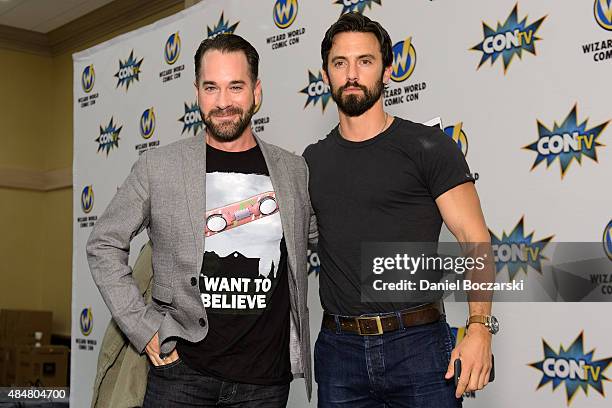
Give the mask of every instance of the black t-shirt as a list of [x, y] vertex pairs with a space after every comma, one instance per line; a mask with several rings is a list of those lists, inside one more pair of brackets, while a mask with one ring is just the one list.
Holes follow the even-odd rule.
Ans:
[[435, 200], [438, 196], [458, 185], [473, 180], [464, 157], [456, 143], [439, 129], [396, 118], [388, 129], [371, 139], [360, 142], [353, 142], [343, 139], [336, 128], [324, 139], [307, 147], [304, 153], [310, 171], [309, 188], [311, 201], [317, 217], [319, 234], [318, 253], [321, 261], [320, 278], [320, 297], [324, 309], [332, 314], [353, 315], [394, 311], [416, 306], [414, 303], [361, 303], [360, 278], [361, 242], [438, 242], [442, 221]]
[[287, 269], [287, 251], [275, 196], [264, 157], [258, 146], [243, 152], [226, 152], [207, 146], [206, 169], [206, 210], [205, 251], [199, 285], [202, 299], [208, 315], [209, 331], [205, 339], [198, 343], [178, 342], [178, 353], [185, 363], [201, 373], [226, 381], [264, 385], [285, 384], [291, 381], [289, 354], [289, 318], [290, 308]]

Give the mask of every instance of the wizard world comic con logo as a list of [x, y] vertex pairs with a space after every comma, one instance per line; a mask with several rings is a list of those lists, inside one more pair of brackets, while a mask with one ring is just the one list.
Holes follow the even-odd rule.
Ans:
[[612, 31], [612, 0], [595, 0], [594, 5], [594, 12], [595, 18], [600, 27], [608, 31]]
[[575, 105], [561, 124], [554, 123], [551, 130], [539, 121], [537, 121], [538, 133], [538, 139], [534, 142], [522, 148], [534, 151], [537, 155], [531, 169], [534, 170], [541, 162], [546, 161], [547, 169], [555, 160], [559, 161], [562, 179], [564, 177], [571, 164], [574, 160], [582, 166], [582, 158], [586, 157], [598, 163], [596, 147], [605, 146], [597, 140], [610, 121], [607, 121], [589, 129], [587, 125], [588, 118], [579, 124], [577, 118], [577, 105]]
[[275, 34], [266, 38], [266, 43], [275, 51], [300, 44], [300, 39], [306, 32], [306, 27], [295, 27], [291, 30], [286, 30], [295, 23], [298, 13], [298, 0], [275, 0], [272, 11], [272, 18], [275, 25], [278, 29], [285, 30], [284, 32], [280, 32], [276, 31]]
[[216, 25], [211, 28], [207, 26], [207, 38], [211, 38], [215, 37], [220, 34], [233, 34], [239, 24], [239, 22], [230, 25], [229, 20], [225, 20], [224, 16], [224, 12], [222, 12], [220, 17]]
[[504, 23], [497, 23], [497, 28], [493, 28], [482, 21], [484, 39], [479, 43], [472, 47], [471, 50], [478, 51], [482, 53], [481, 59], [478, 65], [479, 69], [485, 62], [490, 61], [492, 66], [501, 56], [505, 74], [515, 56], [521, 59], [524, 51], [536, 55], [535, 43], [542, 39], [535, 36], [546, 16], [542, 17], [534, 22], [528, 23], [526, 17], [519, 21], [518, 12], [518, 3], [517, 3]]
[[92, 91], [95, 83], [95, 74], [94, 65], [92, 64], [85, 67], [82, 72], [81, 81], [82, 88], [85, 93], [88, 93]]
[[92, 185], [88, 185], [83, 188], [81, 196], [81, 208], [84, 214], [88, 214], [91, 212], [94, 206], [94, 193]]
[[366, 8], [371, 9], [373, 4], [382, 5], [382, 0], [335, 0], [334, 4], [342, 5], [341, 15], [348, 13], [355, 12], [359, 12], [357, 13], [363, 14]]
[[412, 43], [412, 37], [408, 37], [405, 40], [397, 42], [392, 48], [393, 56], [391, 79], [395, 82], [403, 82], [411, 76], [416, 66], [416, 51]]
[[84, 67], [82, 71], [81, 78], [81, 86], [83, 91], [86, 95], [78, 97], [77, 101], [80, 107], [80, 108], [84, 108], [95, 105], [99, 95], [97, 92], [93, 93], [96, 77], [94, 66], [95, 65], [91, 64]]
[[490, 230], [491, 242], [497, 273], [501, 273], [506, 267], [508, 272], [510, 281], [513, 281], [518, 273], [522, 270], [526, 275], [529, 268], [541, 274], [542, 272], [542, 261], [548, 259], [544, 253], [547, 246], [554, 236], [550, 236], [536, 241], [533, 238], [534, 234], [533, 230], [530, 234], [525, 234], [524, 221], [524, 217], [522, 217], [510, 233], [502, 232], [501, 238]]
[[605, 228], [603, 234], [602, 241], [604, 249], [605, 252], [608, 258], [612, 261], [612, 218]]
[[156, 123], [156, 119], [153, 107], [144, 110], [142, 114], [139, 123], [139, 128], [140, 134], [143, 139], [149, 139], [153, 135], [155, 128]]
[[97, 152], [104, 151], [108, 157], [109, 152], [114, 149], [119, 147], [119, 142], [120, 138], [119, 135], [121, 131], [123, 126], [119, 126], [114, 123], [114, 119], [112, 116], [109, 122], [104, 128], [101, 124], [100, 127], [100, 135], [95, 140], [98, 144]]
[[468, 138], [463, 128], [463, 122], [459, 122], [454, 125], [448, 126], [443, 129], [444, 133], [448, 136], [455, 142], [462, 152], [464, 156], [467, 156], [468, 148]]
[[126, 92], [132, 83], [140, 80], [141, 66], [144, 58], [137, 59], [134, 55], [133, 49], [130, 54], [126, 60], [119, 60], [119, 69], [114, 75], [117, 79], [116, 89], [121, 86], [125, 86]]
[[605, 372], [612, 361], [612, 357], [596, 360], [594, 356], [595, 349], [588, 352], [584, 352], [584, 335], [582, 331], [567, 349], [561, 344], [558, 353], [542, 338], [544, 356], [542, 360], [528, 364], [542, 373], [542, 377], [538, 385], [537, 390], [541, 389], [548, 384], [552, 383], [552, 390], [555, 391], [560, 385], [565, 384], [566, 402], [569, 407], [579, 389], [583, 390], [586, 396], [590, 397], [588, 393], [590, 387], [605, 398], [604, 382], [611, 380], [605, 376]]
[[404, 39], [394, 44], [392, 48], [393, 59], [392, 64], [391, 79], [393, 82], [384, 90], [384, 105], [385, 107], [419, 101], [419, 96], [427, 89], [427, 83], [423, 81], [418, 83], [402, 84], [412, 76], [415, 70], [417, 61], [417, 55], [412, 38], [409, 36]]
[[322, 110], [323, 113], [331, 98], [331, 91], [330, 86], [326, 84], [323, 80], [322, 72], [320, 70], [317, 76], [309, 70], [308, 73], [308, 84], [298, 92], [308, 95], [303, 109], [310, 105], [315, 106], [320, 100], [321, 104]]
[[273, 9], [273, 20], [276, 26], [281, 29], [285, 29], [292, 25], [296, 18], [298, 13], [298, 0], [276, 0]]
[[169, 65], [173, 65], [178, 59], [180, 55], [181, 47], [181, 41], [178, 31], [169, 36], [166, 42], [164, 49], [164, 56], [165, 62]]
[[88, 306], [81, 311], [79, 320], [81, 333], [85, 336], [89, 336], [91, 334], [93, 327], [93, 321], [92, 308]]

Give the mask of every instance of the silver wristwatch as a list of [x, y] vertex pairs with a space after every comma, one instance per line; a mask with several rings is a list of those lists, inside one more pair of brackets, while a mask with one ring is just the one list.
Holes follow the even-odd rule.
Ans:
[[466, 322], [466, 328], [468, 328], [470, 324], [475, 323], [479, 323], [484, 325], [492, 335], [499, 333], [499, 321], [495, 316], [491, 315], [473, 315], [468, 318]]

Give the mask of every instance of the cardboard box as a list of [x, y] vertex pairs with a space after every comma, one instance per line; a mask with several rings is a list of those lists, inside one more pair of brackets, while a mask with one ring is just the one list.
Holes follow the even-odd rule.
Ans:
[[0, 344], [5, 345], [35, 345], [35, 340], [34, 333], [38, 331], [42, 332], [43, 336], [40, 342], [42, 346], [50, 344], [50, 339], [52, 328], [52, 311], [38, 311], [20, 310], [2, 309], [0, 312]]
[[14, 364], [14, 347], [8, 346], [0, 346], [0, 387], [4, 387], [8, 386], [7, 378], [7, 374], [8, 368], [11, 364]]
[[51, 387], [67, 387], [67, 381], [68, 359], [69, 349], [64, 346], [43, 346], [39, 347], [29, 346], [11, 346], [6, 348], [10, 349], [8, 356], [8, 363], [6, 371], [6, 386], [28, 387], [28, 386]]

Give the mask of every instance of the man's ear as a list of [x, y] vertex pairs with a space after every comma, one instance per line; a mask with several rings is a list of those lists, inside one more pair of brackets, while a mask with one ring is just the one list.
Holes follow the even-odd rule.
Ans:
[[254, 96], [255, 106], [257, 107], [261, 104], [262, 98], [262, 87], [261, 80], [257, 78], [254, 89]]
[[390, 66], [386, 67], [383, 72], [383, 83], [386, 85], [388, 85], [391, 78], [392, 70], [393, 68], [391, 64]]
[[325, 69], [323, 69], [322, 72], [322, 77], [325, 84], [329, 86], [330, 84], [329, 78]]

